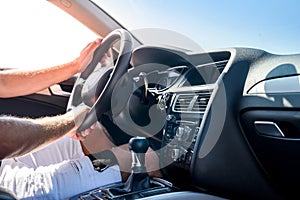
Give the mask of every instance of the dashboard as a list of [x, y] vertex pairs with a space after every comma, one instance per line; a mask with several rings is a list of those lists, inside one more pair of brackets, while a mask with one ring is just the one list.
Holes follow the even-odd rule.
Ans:
[[[299, 122], [300, 114], [300, 88], [299, 84], [300, 64], [300, 55], [274, 55], [259, 49], [241, 48], [233, 48], [207, 52], [192, 52], [158, 46], [142, 46], [134, 50], [131, 60], [129, 73], [123, 80], [132, 80], [127, 83], [121, 80], [120, 90], [125, 94], [124, 103], [111, 118], [123, 132], [131, 132], [147, 137], [153, 149], [157, 152], [164, 178], [182, 191], [197, 191], [231, 199], [288, 199], [297, 195], [299, 184], [295, 184], [300, 178], [300, 162], [298, 158], [300, 151], [300, 127]], [[117, 134], [117, 138], [120, 142], [121, 134]], [[134, 126], [126, 119], [132, 119]], [[156, 113], [151, 117], [151, 112]]]
[[[299, 55], [274, 55], [259, 49], [241, 48], [234, 48], [209, 52], [192, 52], [160, 47], [145, 46], [135, 50], [132, 57], [132, 63], [135, 68], [147, 65], [150, 71], [157, 66], [160, 76], [156, 76], [155, 84], [149, 91], [153, 92], [157, 98], [158, 107], [166, 113], [165, 123], [160, 136], [160, 161], [165, 177], [182, 188], [195, 189], [203, 188], [211, 192], [219, 193], [228, 198], [261, 199], [267, 197], [273, 199], [285, 199], [297, 193], [296, 186], [292, 184], [291, 180], [297, 181], [300, 176], [297, 169], [300, 165], [295, 156], [300, 149], [297, 145], [300, 131], [298, 120], [300, 106], [299, 101], [299, 76], [300, 70]], [[288, 164], [292, 160], [292, 164]]]
[[[160, 157], [160, 164], [166, 177], [167, 176], [174, 182], [180, 182], [183, 180], [187, 181], [190, 177], [189, 172], [191, 166], [194, 149], [199, 133], [201, 123], [211, 96], [216, 85], [217, 80], [226, 67], [231, 55], [229, 51], [212, 52], [211, 54], [201, 53], [184, 52], [181, 50], [159, 47], [145, 46], [135, 50], [132, 57], [133, 75], [137, 81], [143, 73], [143, 81], [142, 85], [146, 85], [148, 96], [152, 96], [156, 99], [153, 102], [157, 107], [165, 116], [163, 125], [158, 134], [154, 134], [160, 142], [154, 147]], [[141, 112], [139, 116], [144, 115]], [[176, 176], [176, 179], [171, 178]]]

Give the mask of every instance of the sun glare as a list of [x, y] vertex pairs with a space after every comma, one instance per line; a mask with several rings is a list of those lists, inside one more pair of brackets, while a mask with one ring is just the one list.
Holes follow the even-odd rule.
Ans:
[[0, 27], [1, 25], [0, 50], [1, 57], [0, 64], [0, 68], [7, 67], [31, 67], [45, 67], [70, 61], [79, 55], [81, 50], [90, 42], [97, 38], [95, 34], [73, 18], [45, 0], [11, 0], [9, 1], [0, 1]]

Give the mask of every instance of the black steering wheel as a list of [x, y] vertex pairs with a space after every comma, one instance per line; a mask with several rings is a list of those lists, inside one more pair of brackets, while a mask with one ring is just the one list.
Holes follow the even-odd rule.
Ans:
[[[132, 47], [133, 45], [132, 38], [129, 32], [123, 29], [116, 29], [109, 34], [104, 38], [99, 46], [94, 52], [92, 60], [85, 70], [79, 74], [74, 86], [68, 103], [67, 110], [69, 111], [83, 103], [92, 108], [90, 110], [86, 115], [82, 123], [78, 129], [79, 132], [84, 130], [88, 128], [92, 125], [99, 119], [101, 115], [109, 110], [111, 106], [111, 95], [116, 84], [121, 77], [127, 72], [131, 57], [132, 53]], [[106, 54], [111, 47], [118, 42], [119, 50], [117, 58], [115, 62], [114, 66], [98, 67], [100, 61]], [[96, 101], [93, 99], [97, 98]]]

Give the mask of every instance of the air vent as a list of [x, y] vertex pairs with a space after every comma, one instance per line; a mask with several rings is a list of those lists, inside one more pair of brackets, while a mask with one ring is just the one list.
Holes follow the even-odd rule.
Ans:
[[200, 92], [189, 94], [178, 94], [175, 99], [175, 103], [173, 105], [173, 112], [186, 113], [204, 113], [206, 109], [209, 99], [211, 95], [211, 91], [202, 91], [204, 92]]
[[223, 71], [227, 64], [228, 60], [222, 60], [224, 61], [215, 62], [216, 65], [219, 72], [219, 73], [223, 73], [221, 72]]

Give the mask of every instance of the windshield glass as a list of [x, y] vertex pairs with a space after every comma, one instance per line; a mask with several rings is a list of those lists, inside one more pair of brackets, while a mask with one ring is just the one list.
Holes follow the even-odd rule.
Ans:
[[[300, 12], [298, 11], [300, 4], [298, 0], [290, 0], [284, 1], [276, 0], [268, 1], [251, 0], [246, 1], [234, 0], [221, 1], [217, 0], [208, 1], [194, 0], [183, 1], [181, 0], [159, 0], [155, 1], [129, 0], [93, 0], [96, 3], [126, 28], [134, 33], [137, 38], [145, 44], [165, 44], [193, 50], [201, 49], [208, 50], [232, 47], [250, 47], [259, 48], [274, 53], [279, 53], [283, 54], [300, 52], [300, 41], [298, 37], [300, 34]], [[181, 36], [187, 37], [191, 40], [183, 42], [177, 38]]]
[[0, 63], [0, 68], [21, 68], [25, 69], [42, 68], [58, 65], [71, 61], [77, 57], [85, 46], [90, 42], [96, 39], [98, 36], [71, 16], [64, 12], [47, 1], [28, 0], [24, 1], [16, 0], [11, 0], [9, 1], [0, 1], [0, 23], [1, 27], [0, 46], [0, 52], [1, 56]]

